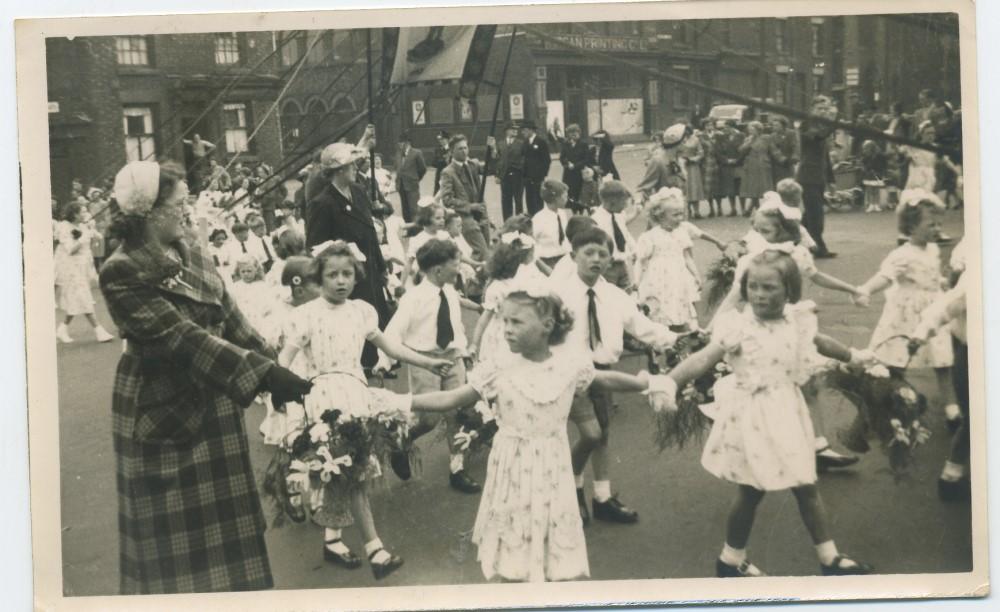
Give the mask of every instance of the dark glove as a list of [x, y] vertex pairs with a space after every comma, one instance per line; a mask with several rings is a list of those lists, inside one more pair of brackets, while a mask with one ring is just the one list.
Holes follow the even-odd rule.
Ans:
[[303, 403], [303, 397], [310, 392], [313, 383], [298, 376], [289, 370], [276, 364], [268, 372], [263, 379], [262, 390], [271, 392], [273, 405], [277, 407], [288, 402], [294, 402]]
[[77, 240], [79, 240], [82, 236], [82, 232], [78, 229], [73, 229], [71, 232], [72, 237]]

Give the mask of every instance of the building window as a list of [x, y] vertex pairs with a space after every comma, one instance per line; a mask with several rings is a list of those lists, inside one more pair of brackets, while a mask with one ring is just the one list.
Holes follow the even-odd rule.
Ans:
[[547, 93], [547, 80], [543, 79], [536, 80], [535, 100], [538, 107], [544, 107], [548, 98]]
[[121, 65], [129, 65], [146, 66], [150, 65], [149, 56], [149, 48], [147, 37], [143, 36], [118, 36], [116, 40], [117, 63]]
[[215, 63], [218, 65], [230, 65], [239, 63], [240, 59], [239, 44], [238, 38], [236, 33], [221, 33], [215, 35]]
[[[687, 87], [677, 84], [674, 88], [674, 107], [677, 109], [686, 109], [690, 107], [691, 101], [691, 92]], [[674, 66], [673, 71], [676, 76], [683, 79], [691, 80], [691, 71], [689, 66]]]
[[780, 54], [790, 52], [789, 33], [787, 19], [780, 18], [775, 20], [774, 19], [775, 51]]
[[823, 23], [814, 21], [811, 24], [811, 43], [812, 53], [814, 57], [819, 57], [822, 55], [824, 46], [823, 31]]
[[248, 131], [247, 108], [245, 103], [228, 103], [223, 105], [223, 120], [225, 132], [226, 148], [229, 153], [240, 153], [249, 151], [248, 140]]
[[677, 22], [674, 26], [674, 39], [677, 44], [683, 46], [690, 46], [692, 41], [692, 34], [691, 30], [692, 26], [686, 22]]
[[821, 95], [823, 92], [823, 77], [818, 75], [813, 75], [813, 96]]
[[150, 107], [125, 107], [123, 113], [126, 152], [128, 161], [141, 161], [155, 158], [155, 140], [153, 130], [153, 113]]
[[647, 81], [647, 96], [649, 105], [654, 107], [659, 105], [659, 80], [652, 79]]
[[304, 54], [307, 47], [305, 32], [291, 33], [279, 32], [279, 45], [281, 45], [281, 60], [283, 66], [292, 66]]
[[283, 143], [286, 148], [291, 148], [298, 143], [301, 134], [300, 125], [303, 117], [301, 107], [293, 100], [287, 100], [281, 108], [280, 117], [283, 137]]

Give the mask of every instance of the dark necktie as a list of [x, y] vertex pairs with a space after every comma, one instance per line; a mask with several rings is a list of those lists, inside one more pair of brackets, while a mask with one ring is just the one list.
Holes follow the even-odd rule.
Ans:
[[220, 267], [220, 261], [217, 255], [213, 254], [213, 260], [216, 267]]
[[470, 195], [470, 202], [477, 198], [478, 198], [478, 187], [474, 177], [468, 163], [463, 165], [463, 166], [468, 182], [473, 192]]
[[558, 232], [558, 242], [561, 246], [565, 240], [565, 234], [561, 219], [561, 217], [558, 212], [556, 212]]
[[446, 348], [450, 344], [454, 338], [454, 332], [450, 316], [450, 310], [445, 292], [442, 287], [439, 293], [440, 298], [440, 302], [437, 315], [437, 336], [436, 341], [438, 346], [442, 349]]
[[598, 318], [595, 297], [595, 292], [593, 288], [587, 289], [588, 299], [588, 314], [589, 336], [589, 345], [592, 351], [601, 341], [601, 335], [600, 326]]
[[614, 213], [611, 213], [612, 226], [613, 232], [613, 237], [616, 249], [619, 252], [624, 252], [626, 245], [625, 237], [619, 225], [618, 224]]
[[273, 257], [267, 245], [267, 240], [262, 236], [261, 241], [265, 254], [267, 258], [265, 265], [273, 264]]
[[245, 241], [244, 241], [240, 243], [241, 245], [242, 252], [245, 254], [248, 253], [248, 252]]

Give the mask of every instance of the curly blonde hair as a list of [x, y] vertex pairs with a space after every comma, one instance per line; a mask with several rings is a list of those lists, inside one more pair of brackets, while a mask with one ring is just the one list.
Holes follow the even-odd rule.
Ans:
[[574, 322], [572, 314], [558, 295], [550, 292], [540, 296], [531, 295], [526, 291], [516, 289], [507, 295], [505, 299], [532, 305], [540, 318], [550, 317], [553, 321], [553, 327], [549, 334], [548, 343], [551, 346], [560, 344], [564, 341]]

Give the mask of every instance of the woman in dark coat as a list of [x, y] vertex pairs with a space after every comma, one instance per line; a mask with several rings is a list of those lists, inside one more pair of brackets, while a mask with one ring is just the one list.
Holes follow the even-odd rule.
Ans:
[[596, 143], [597, 152], [596, 159], [598, 168], [602, 176], [611, 175], [614, 180], [620, 180], [620, 175], [613, 159], [614, 144], [607, 132], [602, 129], [592, 135]]
[[560, 161], [564, 168], [562, 180], [568, 187], [568, 195], [569, 205], [572, 209], [578, 203], [583, 182], [582, 175], [583, 168], [592, 163], [589, 147], [581, 139], [581, 131], [578, 125], [572, 124], [566, 128], [566, 140], [562, 143]]
[[121, 212], [113, 229], [123, 243], [101, 268], [100, 286], [110, 313], [126, 345], [117, 368], [112, 401], [112, 428], [119, 510], [120, 590], [124, 594], [257, 590], [273, 586], [264, 538], [265, 524], [250, 458], [243, 413], [259, 392], [270, 391], [276, 406], [291, 400], [299, 401], [312, 385], [274, 363], [272, 351], [250, 326], [231, 299], [211, 260], [186, 241], [181, 205], [187, 193], [181, 168], [152, 162], [130, 162], [115, 178], [115, 197]]
[[[311, 248], [328, 241], [339, 240], [355, 244], [365, 257], [363, 278], [358, 279], [350, 298], [363, 300], [374, 306], [379, 316], [379, 326], [383, 329], [388, 322], [389, 312], [384, 289], [387, 275], [387, 267], [381, 251], [373, 219], [371, 202], [364, 188], [356, 182], [356, 160], [367, 152], [362, 149], [346, 143], [336, 143], [324, 148], [320, 159], [322, 189], [308, 201], [305, 221], [307, 247]], [[366, 368], [372, 368], [378, 360], [377, 349], [367, 342], [362, 355], [362, 365]]]

